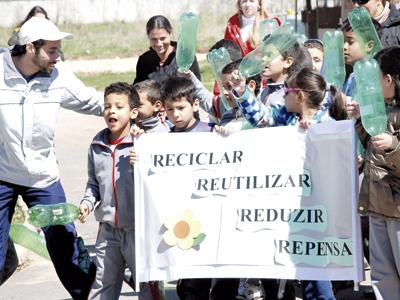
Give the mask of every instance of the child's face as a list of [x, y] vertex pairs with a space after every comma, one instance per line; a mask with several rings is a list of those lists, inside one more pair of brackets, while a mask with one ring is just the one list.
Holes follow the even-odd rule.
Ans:
[[198, 99], [194, 101], [193, 105], [183, 96], [180, 100], [165, 99], [165, 106], [166, 114], [168, 118], [174, 125], [176, 131], [183, 131], [188, 128], [195, 124], [196, 120], [194, 113], [198, 111], [199, 107]]
[[129, 134], [131, 122], [131, 120], [135, 119], [137, 115], [137, 108], [131, 109], [128, 100], [128, 95], [124, 94], [119, 94], [113, 93], [106, 96], [104, 100], [104, 109], [103, 116], [108, 127], [111, 132], [112, 141], [113, 140], [123, 137]]
[[146, 92], [139, 92], [140, 103], [140, 107], [138, 109], [138, 115], [137, 119], [139, 120], [143, 120], [149, 118], [150, 118], [158, 114], [162, 105], [160, 101], [156, 101], [153, 105], [148, 99], [148, 97]]
[[381, 72], [380, 73], [380, 81], [382, 88], [384, 98], [389, 99], [393, 98], [395, 95], [396, 84], [394, 83], [393, 79], [390, 75], [386, 75]]
[[344, 55], [345, 63], [348, 64], [353, 65], [355, 62], [360, 60], [364, 58], [364, 55], [353, 31], [346, 31], [348, 32], [344, 32]]
[[323, 63], [323, 53], [320, 49], [316, 48], [307, 48], [308, 52], [309, 52], [312, 59], [313, 65], [313, 69], [319, 72], [321, 72], [322, 67]]
[[298, 95], [301, 91], [300, 89], [296, 88], [285, 87], [285, 95], [284, 97], [286, 110], [289, 112], [300, 113], [301, 111], [301, 103], [299, 100]]
[[275, 82], [278, 82], [283, 81], [284, 73], [285, 62], [282, 55], [280, 55], [277, 57], [268, 64], [264, 69], [262, 76], [265, 79], [270, 79]]
[[233, 90], [231, 82], [233, 78], [234, 74], [233, 71], [232, 73], [226, 74], [221, 74], [221, 83], [223, 87], [223, 92], [226, 99], [231, 108], [236, 108], [237, 106], [237, 104], [234, 98], [232, 97], [231, 96], [232, 90]]

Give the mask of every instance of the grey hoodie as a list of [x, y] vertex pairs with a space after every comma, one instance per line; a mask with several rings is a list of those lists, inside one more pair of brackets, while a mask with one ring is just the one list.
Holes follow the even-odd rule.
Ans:
[[108, 141], [110, 130], [107, 128], [99, 132], [94, 138], [90, 146], [88, 153], [88, 180], [84, 197], [80, 204], [87, 204], [92, 212], [93, 208], [96, 221], [108, 223], [115, 228], [127, 230], [134, 230], [134, 179], [129, 162], [129, 155], [133, 145], [133, 141], [131, 135], [126, 136], [114, 149], [113, 151]]

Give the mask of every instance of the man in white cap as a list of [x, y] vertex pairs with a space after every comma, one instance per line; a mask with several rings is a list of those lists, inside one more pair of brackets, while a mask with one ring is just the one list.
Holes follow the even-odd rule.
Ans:
[[[71, 34], [62, 32], [50, 21], [44, 18], [33, 17], [21, 27], [18, 37], [18, 44], [10, 49], [0, 49], [0, 196], [0, 278], [3, 274], [10, 224], [18, 196], [21, 195], [28, 207], [39, 204], [52, 204], [66, 202], [66, 197], [60, 182], [54, 147], [54, 136], [57, 117], [60, 106], [74, 111], [101, 116], [103, 109], [103, 95], [84, 85], [60, 59], [61, 39], [70, 38]], [[74, 299], [86, 299], [95, 276], [95, 266], [91, 262], [81, 239], [77, 237], [74, 223], [61, 225], [43, 227], [48, 250], [56, 271], [62, 283]]]

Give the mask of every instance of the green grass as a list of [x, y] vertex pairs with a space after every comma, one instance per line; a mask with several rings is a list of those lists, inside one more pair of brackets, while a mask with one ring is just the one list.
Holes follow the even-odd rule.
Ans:
[[[129, 82], [127, 83], [132, 83], [135, 77], [135, 72], [116, 73], [112, 73], [106, 72], [108, 73], [79, 73], [75, 74], [86, 84], [84, 85], [90, 86], [102, 91], [104, 90], [106, 86], [113, 82], [120, 81]], [[206, 88], [210, 91], [212, 91], [214, 82], [214, 78], [210, 67], [207, 61], [201, 61], [200, 66], [202, 81]]]
[[[119, 22], [96, 24], [62, 24], [58, 27], [64, 31], [73, 33], [74, 39], [63, 42], [63, 48], [65, 57], [69, 59], [82, 58], [102, 58], [125, 57], [135, 56], [143, 52], [149, 48], [149, 42], [145, 30], [146, 21], [139, 21], [135, 22]], [[210, 47], [217, 41], [223, 37], [226, 23], [228, 16], [223, 14], [217, 18], [205, 15], [201, 19], [198, 32], [197, 52], [207, 52]], [[9, 28], [0, 27], [0, 47], [5, 47], [14, 28]], [[177, 41], [179, 24], [177, 20], [171, 20], [172, 26], [176, 29], [173, 33], [172, 39]]]

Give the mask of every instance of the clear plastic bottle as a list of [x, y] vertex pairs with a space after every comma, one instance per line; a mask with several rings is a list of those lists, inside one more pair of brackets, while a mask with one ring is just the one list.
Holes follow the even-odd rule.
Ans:
[[276, 19], [267, 19], [260, 21], [259, 29], [260, 31], [260, 39], [261, 41], [265, 39], [264, 38], [272, 34], [279, 26], [279, 25]]
[[10, 228], [10, 237], [13, 242], [33, 252], [46, 259], [50, 260], [49, 254], [47, 250], [45, 238], [40, 234], [29, 229], [25, 226], [21, 224], [12, 224]]
[[31, 207], [28, 211], [28, 222], [34, 226], [39, 228], [52, 225], [61, 225], [73, 222], [78, 218], [79, 214], [79, 209], [74, 205], [70, 203], [58, 203], [60, 204], [42, 205], [38, 205]]
[[354, 71], [357, 84], [356, 87], [356, 94], [357, 98], [355, 100], [359, 102], [361, 118], [363, 126], [370, 136], [374, 136], [383, 133], [387, 128], [387, 123], [388, 119], [381, 85], [380, 80], [380, 69], [378, 63], [373, 59], [355, 62]]
[[225, 66], [231, 62], [231, 59], [229, 53], [226, 48], [222, 47], [221, 48], [212, 50], [212, 51], [208, 53], [207, 58], [214, 76], [216, 78], [220, 91], [220, 97], [223, 104], [226, 109], [230, 109], [231, 108], [224, 95], [222, 91], [223, 89], [221, 82], [221, 78], [222, 70]]
[[326, 79], [330, 84], [335, 85], [338, 89], [342, 89], [343, 84], [345, 80], [345, 65], [343, 51], [344, 41], [344, 37], [342, 31], [334, 30], [336, 31], [326, 31], [323, 36], [324, 50], [324, 56], [323, 67], [325, 74], [324, 74]]
[[369, 59], [373, 57], [382, 47], [382, 46], [370, 16], [367, 10], [363, 7], [357, 7], [348, 13], [348, 18], [350, 23], [353, 31], [356, 37], [362, 51], [365, 59]]
[[179, 34], [176, 53], [176, 60], [178, 67], [178, 71], [186, 71], [190, 68], [193, 63], [195, 56], [196, 50], [196, 46], [197, 32], [199, 21], [199, 16], [191, 12], [181, 14], [179, 21]]
[[282, 53], [294, 45], [297, 41], [299, 37], [294, 31], [293, 25], [286, 24], [276, 29], [265, 41], [264, 41], [255, 49], [244, 57], [239, 67], [239, 72], [246, 78], [254, 76], [262, 72], [269, 63], [276, 58]]

